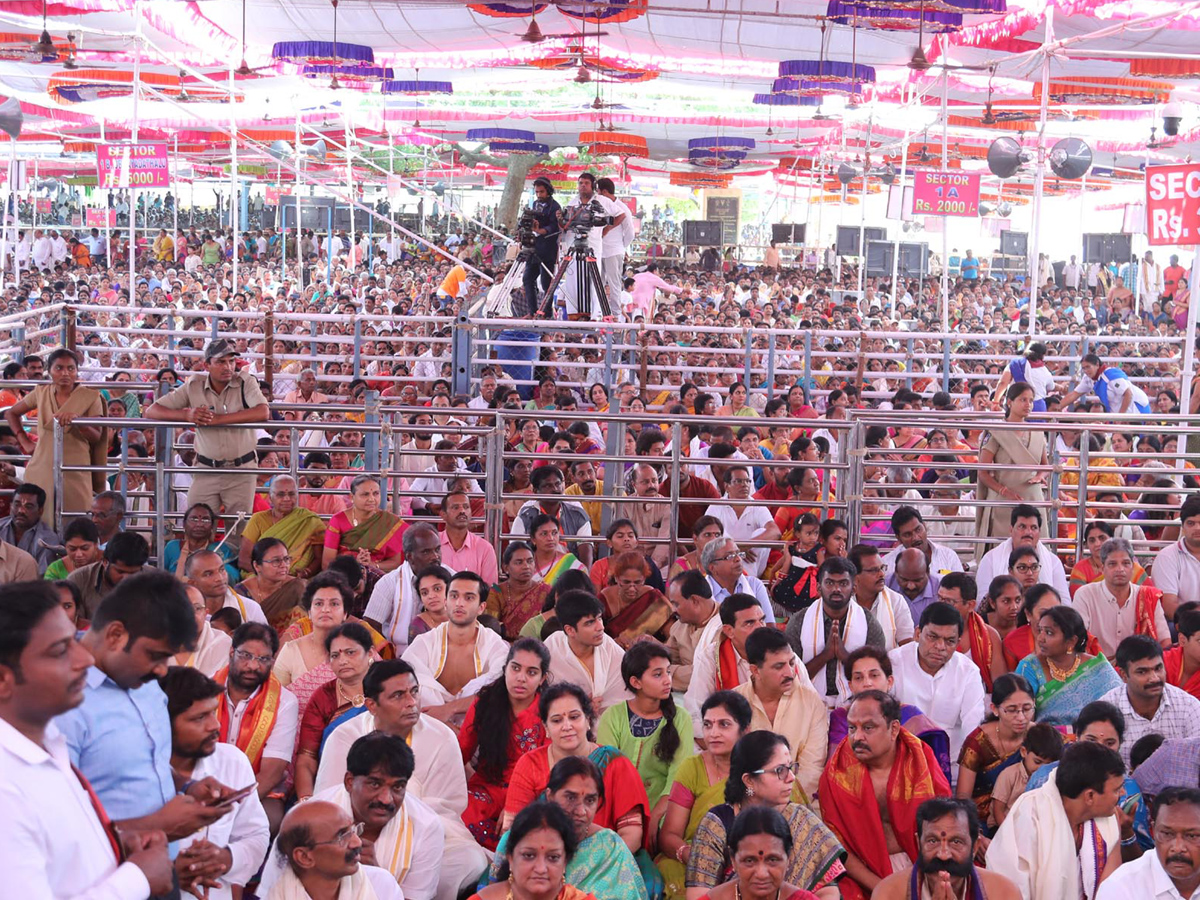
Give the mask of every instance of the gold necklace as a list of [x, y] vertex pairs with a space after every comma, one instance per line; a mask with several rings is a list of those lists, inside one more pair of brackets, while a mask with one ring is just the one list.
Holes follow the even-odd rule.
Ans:
[[1074, 661], [1069, 669], [1061, 669], [1055, 665], [1051, 659], [1047, 658], [1047, 666], [1052, 679], [1059, 681], [1065, 681], [1073, 675], [1078, 669], [1081, 663], [1081, 657], [1077, 652], [1074, 656]]
[[354, 707], [362, 706], [365, 702], [365, 695], [361, 692], [351, 696], [346, 693], [342, 686], [341, 682], [337, 680], [336, 684], [337, 692], [340, 699]]
[[[735, 890], [736, 900], [742, 900], [742, 896], [740, 890], [740, 881], [735, 884]], [[781, 888], [778, 887], [775, 900], [779, 900]]]

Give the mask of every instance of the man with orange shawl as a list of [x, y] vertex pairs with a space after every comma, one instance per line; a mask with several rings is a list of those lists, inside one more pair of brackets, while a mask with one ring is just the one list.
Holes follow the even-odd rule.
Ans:
[[900, 726], [900, 706], [894, 696], [874, 689], [855, 695], [848, 708], [848, 734], [829, 760], [820, 779], [819, 794], [823, 819], [847, 851], [846, 876], [838, 884], [845, 900], [865, 900], [884, 877], [911, 867], [917, 858], [916, 813], [922, 802], [935, 796], [948, 797], [951, 791], [931, 749]]
[[995, 679], [1009, 671], [999, 633], [976, 611], [977, 587], [973, 577], [962, 573], [948, 573], [938, 585], [937, 599], [948, 604], [957, 610], [965, 623], [965, 627], [956, 651], [967, 655], [979, 670], [985, 689], [990, 693]]
[[277, 828], [283, 814], [282, 794], [272, 794], [283, 780], [285, 769], [292, 759], [299, 717], [299, 707], [295, 694], [282, 688], [272, 671], [280, 640], [274, 629], [260, 623], [250, 622], [242, 625], [234, 632], [228, 666], [218, 671], [213, 679], [226, 688], [217, 712], [221, 742], [233, 744], [246, 754], [255, 773], [258, 793], [273, 827]]
[[695, 734], [702, 734], [701, 708], [705, 700], [716, 691], [731, 690], [751, 679], [750, 665], [746, 656], [745, 643], [750, 634], [764, 624], [764, 612], [757, 598], [750, 594], [734, 593], [725, 598], [719, 606], [719, 613], [710, 620], [697, 641], [693, 662], [691, 681], [684, 696], [683, 705], [693, 717]]
[[1181, 605], [1176, 613], [1175, 622], [1178, 639], [1177, 645], [1164, 651], [1164, 662], [1167, 680], [1171, 684], [1181, 688], [1200, 700], [1200, 603], [1193, 601]]

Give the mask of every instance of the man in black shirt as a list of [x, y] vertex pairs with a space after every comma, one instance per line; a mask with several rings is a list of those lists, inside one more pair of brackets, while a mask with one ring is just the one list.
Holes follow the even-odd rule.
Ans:
[[[542, 293], [548, 288], [557, 262], [559, 227], [558, 218], [562, 208], [553, 197], [554, 190], [549, 180], [540, 176], [533, 184], [537, 198], [531, 208], [534, 216], [536, 240], [534, 246], [534, 256], [527, 262], [524, 277], [524, 290], [530, 315], [536, 313]], [[540, 292], [538, 288], [540, 274]]]

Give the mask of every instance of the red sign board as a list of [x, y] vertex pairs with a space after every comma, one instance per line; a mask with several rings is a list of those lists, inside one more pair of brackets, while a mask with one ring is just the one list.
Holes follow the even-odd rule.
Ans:
[[956, 172], [940, 172], [920, 171], [915, 174], [913, 197], [913, 215], [978, 217], [981, 175]]
[[35, 198], [35, 211], [39, 214], [50, 214], [52, 211], [52, 201], [48, 198]]
[[265, 190], [265, 197], [267, 205], [278, 206], [281, 200], [289, 199], [291, 195], [278, 187], [272, 187], [268, 186]]
[[97, 145], [97, 158], [98, 185], [103, 188], [169, 188], [168, 149], [166, 143], [144, 144]]
[[1147, 167], [1145, 174], [1146, 196], [1146, 223], [1148, 243], [1154, 245], [1200, 244], [1200, 164], [1180, 164]]
[[85, 224], [89, 227], [112, 227], [116, 225], [116, 210], [106, 209], [87, 208], [85, 211]]

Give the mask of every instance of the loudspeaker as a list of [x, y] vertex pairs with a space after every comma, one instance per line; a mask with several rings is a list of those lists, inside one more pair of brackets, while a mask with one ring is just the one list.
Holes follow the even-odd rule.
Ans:
[[[838, 256], [860, 256], [859, 236], [860, 230], [858, 226], [838, 226], [836, 237], [836, 251]], [[863, 236], [869, 247], [870, 241], [886, 241], [886, 229], [878, 227], [866, 227], [863, 231]]]
[[895, 247], [892, 242], [884, 241], [872, 241], [868, 243], [865, 264], [865, 274], [869, 277], [879, 277], [890, 276], [892, 268]]
[[722, 242], [722, 225], [721, 221], [696, 220], [687, 220], [683, 223], [683, 243], [688, 246], [706, 247], [711, 246], [720, 246]]
[[1009, 230], [1000, 233], [1000, 254], [1024, 257], [1028, 255], [1028, 234]]
[[1121, 233], [1090, 233], [1083, 235], [1083, 261], [1087, 263], [1096, 262], [1105, 264], [1115, 261], [1120, 264], [1129, 260], [1133, 257], [1131, 235]]
[[928, 252], [928, 245], [923, 243], [900, 243], [899, 272], [902, 276], [923, 278], [927, 272]]
[[805, 241], [806, 228], [805, 224], [772, 224], [772, 241], [778, 244], [790, 244], [803, 245]]

